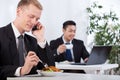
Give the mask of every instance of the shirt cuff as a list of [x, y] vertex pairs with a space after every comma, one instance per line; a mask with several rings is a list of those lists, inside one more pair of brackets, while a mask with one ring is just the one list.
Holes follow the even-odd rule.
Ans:
[[45, 48], [47, 40], [46, 42], [46, 40], [43, 42], [38, 42], [38, 44], [41, 48]]
[[15, 76], [21, 76], [20, 73], [20, 71], [22, 67], [19, 67], [16, 69]]

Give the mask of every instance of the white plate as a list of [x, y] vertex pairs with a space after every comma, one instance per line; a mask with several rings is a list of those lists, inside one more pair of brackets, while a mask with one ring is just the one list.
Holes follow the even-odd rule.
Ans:
[[37, 70], [38, 74], [41, 74], [41, 76], [45, 76], [49, 77], [59, 75], [64, 71], [58, 72], [49, 72], [45, 71]]

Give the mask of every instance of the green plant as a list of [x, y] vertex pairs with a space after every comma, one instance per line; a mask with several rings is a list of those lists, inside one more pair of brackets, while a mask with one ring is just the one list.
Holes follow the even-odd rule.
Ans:
[[116, 63], [120, 64], [120, 58], [119, 60], [120, 56], [120, 35], [119, 37], [120, 33], [120, 28], [119, 19], [116, 14], [115, 12], [111, 11], [107, 12], [103, 12], [102, 10], [103, 6], [98, 4], [99, 3], [94, 2], [91, 6], [87, 8], [87, 11], [89, 15], [90, 24], [87, 31], [88, 35], [93, 34], [95, 34], [94, 39], [95, 46], [96, 45], [113, 45], [113, 47], [109, 57], [110, 63]]

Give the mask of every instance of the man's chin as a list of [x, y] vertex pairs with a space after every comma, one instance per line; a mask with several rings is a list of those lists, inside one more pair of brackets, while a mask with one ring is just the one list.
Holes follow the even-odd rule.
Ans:
[[24, 32], [30, 32], [32, 30], [30, 29], [29, 29]]
[[73, 40], [73, 38], [69, 38], [69, 40]]

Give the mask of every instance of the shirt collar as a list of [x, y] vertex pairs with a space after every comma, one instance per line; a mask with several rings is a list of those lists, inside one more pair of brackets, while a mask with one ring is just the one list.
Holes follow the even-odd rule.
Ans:
[[64, 38], [64, 36], [62, 36], [63, 41], [64, 43], [68, 43], [72, 44], [72, 39], [70, 42], [66, 42]]
[[[21, 34], [20, 33], [13, 23], [14, 22], [11, 23], [14, 34], [15, 34], [15, 38], [18, 38]], [[23, 35], [24, 37], [24, 34]]]

